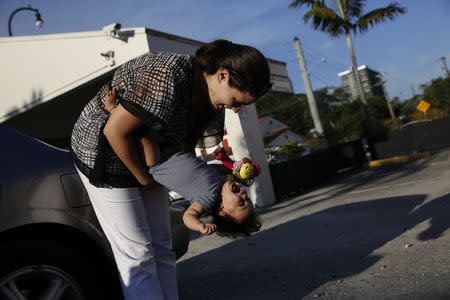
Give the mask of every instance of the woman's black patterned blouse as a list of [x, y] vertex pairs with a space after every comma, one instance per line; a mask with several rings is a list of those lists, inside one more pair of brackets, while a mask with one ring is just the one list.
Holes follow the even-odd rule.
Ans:
[[190, 94], [193, 70], [194, 56], [152, 51], [130, 61], [119, 67], [115, 72], [111, 82], [102, 87], [95, 97], [86, 105], [74, 127], [71, 139], [71, 148], [77, 168], [90, 179], [91, 183], [97, 186], [109, 185], [115, 187], [130, 187], [139, 185], [132, 175], [110, 147], [103, 134], [103, 128], [110, 115], [105, 109], [102, 101], [110, 87], [118, 90], [118, 102], [128, 111], [141, 119], [145, 124], [145, 128], [158, 135], [161, 143], [167, 147], [179, 145], [189, 140], [198, 140], [197, 146], [211, 147], [217, 144], [222, 139], [224, 123], [224, 112], [210, 111], [211, 116], [204, 125], [202, 131], [194, 137], [189, 136], [189, 114]]

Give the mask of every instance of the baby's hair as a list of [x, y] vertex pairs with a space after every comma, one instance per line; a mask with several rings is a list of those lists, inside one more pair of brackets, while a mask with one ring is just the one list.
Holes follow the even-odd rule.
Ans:
[[240, 224], [236, 223], [229, 218], [220, 216], [219, 213], [222, 202], [221, 197], [214, 205], [211, 210], [211, 214], [214, 223], [217, 227], [216, 233], [220, 236], [224, 236], [236, 239], [242, 237], [248, 237], [253, 233], [259, 231], [262, 225], [260, 216], [256, 212], [253, 208], [248, 217]]

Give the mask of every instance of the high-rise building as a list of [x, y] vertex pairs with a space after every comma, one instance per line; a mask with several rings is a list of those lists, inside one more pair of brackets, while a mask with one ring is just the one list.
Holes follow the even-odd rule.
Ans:
[[[367, 95], [372, 95], [381, 97], [385, 99], [385, 94], [383, 88], [380, 73], [367, 67], [366, 65], [362, 65], [358, 67], [358, 73], [366, 96]], [[352, 68], [345, 71], [338, 74], [342, 81], [344, 91], [350, 96], [350, 100], [353, 101], [361, 97], [360, 95], [356, 80], [353, 74]]]

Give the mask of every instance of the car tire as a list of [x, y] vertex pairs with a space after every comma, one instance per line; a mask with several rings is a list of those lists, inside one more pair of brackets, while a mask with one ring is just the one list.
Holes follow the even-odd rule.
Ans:
[[118, 280], [112, 276], [111, 270], [106, 270], [104, 260], [94, 256], [95, 251], [91, 251], [52, 240], [5, 241], [0, 243], [0, 299], [61, 299], [76, 300], [81, 299], [85, 300], [98, 299], [123, 299]]

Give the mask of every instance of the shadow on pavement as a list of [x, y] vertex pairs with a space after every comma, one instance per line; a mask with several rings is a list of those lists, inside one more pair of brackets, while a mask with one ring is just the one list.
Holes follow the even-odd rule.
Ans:
[[[314, 205], [316, 204], [356, 190], [367, 184], [376, 184], [380, 185], [394, 181], [400, 178], [405, 179], [409, 176], [426, 169], [431, 160], [430, 158], [403, 164], [389, 165], [380, 167], [355, 171], [354, 172], [340, 175], [328, 180], [319, 186], [309, 189], [307, 189], [295, 195], [294, 197], [299, 197], [300, 195], [302, 201], [318, 197], [323, 195], [327, 197], [311, 202], [308, 206]], [[261, 210], [266, 213], [280, 208], [279, 206], [272, 208], [267, 208]], [[282, 199], [280, 203], [290, 200], [288, 199]], [[331, 188], [327, 188], [327, 186], [334, 186]], [[315, 192], [315, 190], [322, 190], [319, 192]], [[304, 197], [302, 195], [309, 194]]]
[[[316, 187], [308, 189], [296, 194], [292, 197], [283, 199], [274, 207], [260, 208], [259, 213], [267, 213], [278, 210], [283, 207], [298, 206], [296, 202], [284, 205], [283, 202], [289, 202], [290, 199], [300, 197], [302, 201], [323, 196], [325, 196], [308, 204], [303, 204], [302, 209], [308, 206], [315, 205], [319, 203], [356, 190], [367, 184], [383, 184], [401, 178], [405, 180], [410, 176], [427, 168], [429, 164], [438, 160], [440, 162], [448, 159], [448, 151], [443, 151], [437, 155], [434, 155], [429, 158], [411, 162], [404, 164], [389, 165], [376, 168], [367, 169], [354, 171], [350, 173], [339, 174], [333, 178]], [[191, 241], [202, 237], [200, 233], [191, 232]], [[326, 188], [333, 185], [333, 188]], [[314, 192], [319, 189], [321, 192]]]
[[438, 238], [450, 225], [450, 194], [425, 202], [427, 195], [419, 194], [407, 196], [386, 198], [336, 206], [277, 226], [242, 240], [238, 240], [185, 261], [178, 264], [180, 298], [184, 300], [196, 299], [300, 299], [327, 282], [360, 273], [382, 258], [371, 253], [401, 235], [407, 228], [411, 228], [424, 221], [431, 218], [431, 226], [419, 235], [419, 239], [424, 240]]

